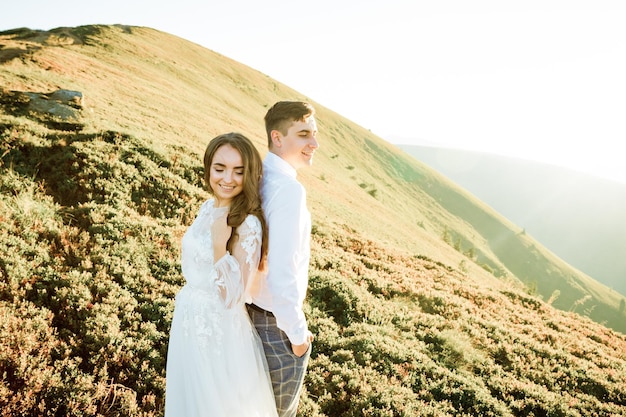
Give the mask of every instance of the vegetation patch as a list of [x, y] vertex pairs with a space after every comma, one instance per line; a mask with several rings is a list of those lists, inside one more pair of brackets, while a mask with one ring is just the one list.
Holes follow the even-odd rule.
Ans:
[[[263, 110], [280, 95], [290, 96], [294, 93], [256, 74], [200, 49], [146, 28], [85, 27], [55, 32], [55, 46], [46, 50], [45, 40], [26, 30], [0, 34], [0, 39], [30, 45], [29, 59], [7, 58], [12, 71], [0, 73], [0, 79], [27, 85], [19, 91], [88, 80], [101, 106], [83, 131], [64, 131], [24, 114], [3, 107], [0, 117], [0, 405], [1, 415], [74, 416], [159, 416], [163, 415], [167, 345], [175, 295], [183, 284], [179, 261], [180, 239], [208, 194], [203, 190], [199, 144], [182, 138], [191, 132], [204, 139], [210, 129], [248, 128], [253, 112]], [[580, 315], [588, 303], [573, 311], [567, 309], [585, 296], [561, 291], [558, 300], [568, 307], [559, 311], [541, 298], [543, 287], [531, 292], [516, 279], [498, 279], [462, 256], [472, 248], [493, 271], [516, 271], [545, 285], [540, 273], [559, 278], [559, 270], [547, 268], [542, 252], [464, 199], [424, 170], [414, 170], [407, 160], [364, 131], [340, 121], [320, 106], [320, 119], [337, 138], [328, 138], [329, 161], [350, 157], [336, 169], [324, 159], [323, 146], [316, 162], [329, 179], [321, 181], [319, 171], [305, 178], [314, 215], [309, 293], [304, 307], [315, 338], [299, 414], [306, 417], [385, 416], [574, 416], [626, 414], [626, 336]], [[340, 176], [346, 163], [369, 176], [361, 182], [377, 192], [374, 200], [352, 179]], [[177, 99], [169, 101], [164, 91], [142, 87], [155, 80], [177, 83]], [[458, 251], [448, 245], [440, 239], [443, 230], [454, 230], [461, 238]], [[189, 54], [177, 64], [164, 51], [173, 45]], [[72, 62], [62, 71], [40, 65], [50, 62]], [[113, 92], [117, 101], [97, 95], [98, 87]], [[144, 75], [133, 84], [114, 77]], [[212, 97], [200, 106], [189, 97]], [[259, 84], [249, 88], [247, 79], [256, 79]], [[90, 71], [73, 71], [82, 64]], [[69, 34], [82, 42], [69, 43]], [[97, 65], [112, 62], [106, 71]]]

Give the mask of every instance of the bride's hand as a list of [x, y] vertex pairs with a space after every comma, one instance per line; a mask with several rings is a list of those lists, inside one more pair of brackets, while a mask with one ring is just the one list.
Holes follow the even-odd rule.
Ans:
[[216, 262], [223, 257], [226, 253], [226, 244], [232, 233], [232, 227], [228, 226], [227, 221], [227, 214], [225, 214], [215, 219], [211, 227], [211, 231], [213, 244], [214, 256], [214, 262]]

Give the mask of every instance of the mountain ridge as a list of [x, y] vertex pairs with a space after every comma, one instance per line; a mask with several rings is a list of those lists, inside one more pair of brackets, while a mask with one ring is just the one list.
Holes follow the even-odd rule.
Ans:
[[520, 226], [560, 257], [572, 265], [622, 294], [626, 295], [626, 257], [626, 225], [623, 220], [623, 214], [626, 210], [626, 184], [547, 164], [485, 153], [427, 146], [398, 145], [402, 149], [452, 180]]
[[[208, 140], [217, 134], [237, 129], [251, 138], [263, 155], [266, 151], [261, 115], [279, 99], [306, 99], [316, 105], [321, 145], [312, 168], [298, 176], [306, 186], [313, 220], [310, 292], [305, 308], [316, 340], [300, 412], [306, 417], [378, 415], [475, 415], [494, 416], [626, 414], [626, 337], [619, 331], [624, 313], [618, 302], [624, 300], [551, 254], [523, 230], [438, 173], [359, 126], [262, 73], [180, 38], [145, 27], [95, 25], [42, 32], [25, 29], [0, 33], [0, 81], [3, 85], [0, 118], [1, 151], [0, 306], [0, 383], [2, 413], [61, 415], [160, 415], [163, 406], [164, 364], [174, 296], [183, 283], [178, 264], [179, 240], [203, 199], [201, 155]], [[85, 99], [79, 131], [64, 131], [45, 123], [20, 103], [4, 101], [5, 91], [48, 93], [60, 89], [82, 92]]]

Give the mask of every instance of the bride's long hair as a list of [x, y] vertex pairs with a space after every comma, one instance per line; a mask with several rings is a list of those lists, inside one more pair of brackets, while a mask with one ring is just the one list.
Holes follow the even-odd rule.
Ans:
[[262, 162], [260, 154], [251, 141], [245, 136], [236, 132], [232, 132], [220, 135], [211, 140], [204, 154], [204, 179], [208, 191], [213, 194], [209, 179], [210, 175], [210, 168], [215, 152], [222, 146], [228, 144], [240, 153], [243, 165], [243, 191], [232, 199], [226, 223], [232, 228], [232, 233], [227, 243], [227, 250], [232, 254], [232, 248], [238, 238], [237, 229], [249, 214], [256, 216], [261, 223], [262, 233], [261, 256], [258, 270], [263, 270], [266, 264], [268, 247], [268, 233], [265, 219], [261, 203], [260, 186], [262, 175]]

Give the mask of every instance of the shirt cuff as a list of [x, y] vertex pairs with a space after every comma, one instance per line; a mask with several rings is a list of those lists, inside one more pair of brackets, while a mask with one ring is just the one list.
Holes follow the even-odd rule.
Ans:
[[288, 334], [285, 332], [286, 333], [288, 337], [290, 342], [294, 345], [301, 345], [308, 341], [308, 338], [309, 332], [308, 328], [305, 323], [304, 328], [300, 327], [293, 331]]

